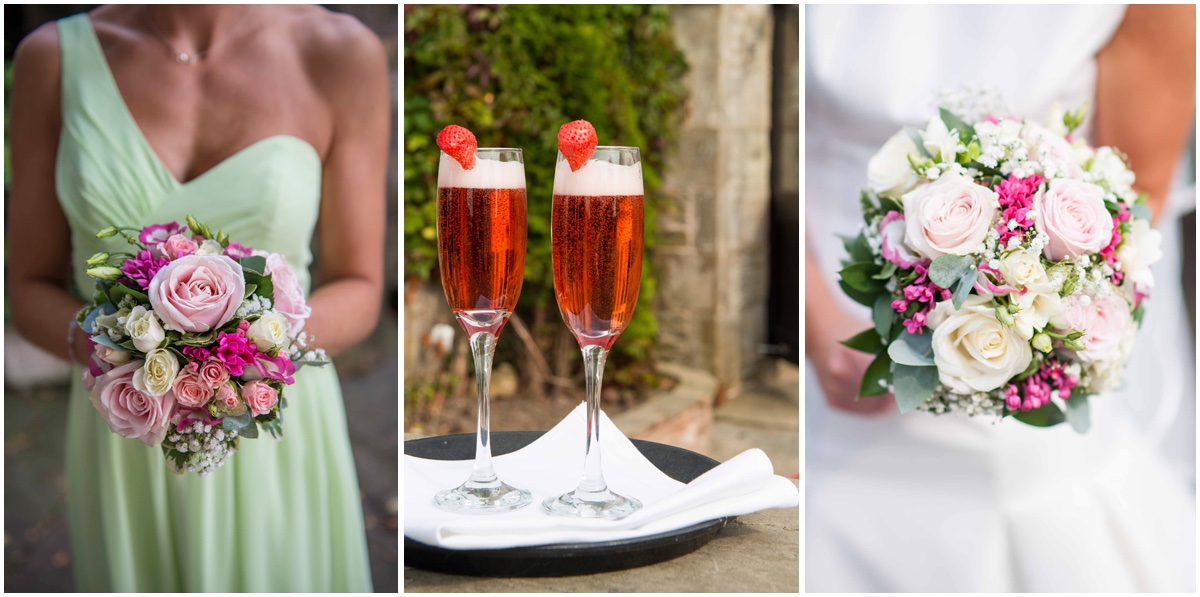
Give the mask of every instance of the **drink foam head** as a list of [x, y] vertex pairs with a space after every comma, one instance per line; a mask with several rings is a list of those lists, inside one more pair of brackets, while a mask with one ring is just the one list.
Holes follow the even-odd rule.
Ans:
[[523, 163], [515, 161], [502, 162], [494, 159], [486, 159], [478, 153], [475, 165], [471, 170], [464, 170], [457, 160], [442, 152], [440, 158], [438, 177], [438, 188], [510, 189], [526, 189]]
[[561, 158], [556, 165], [553, 194], [557, 195], [576, 196], [639, 196], [644, 195], [641, 162], [629, 165], [620, 165], [594, 159], [589, 161], [577, 171], [572, 171], [568, 162]]

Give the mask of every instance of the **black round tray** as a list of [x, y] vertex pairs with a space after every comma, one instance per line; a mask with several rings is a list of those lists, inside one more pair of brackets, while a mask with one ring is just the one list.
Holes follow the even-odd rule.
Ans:
[[[487, 550], [451, 550], [428, 545], [405, 537], [404, 547], [405, 565], [442, 573], [478, 576], [507, 577], [545, 577], [578, 575], [640, 567], [672, 559], [694, 551], [715, 537], [734, 516], [708, 521], [673, 531], [639, 538], [591, 543], [579, 543]], [[680, 482], [687, 483], [718, 465], [717, 461], [689, 450], [648, 441], [631, 440], [637, 449], [662, 472]], [[468, 460], [474, 458], [475, 434], [460, 434], [405, 441], [405, 455], [438, 460]], [[544, 432], [493, 432], [491, 436], [493, 456], [515, 451], [535, 441]]]

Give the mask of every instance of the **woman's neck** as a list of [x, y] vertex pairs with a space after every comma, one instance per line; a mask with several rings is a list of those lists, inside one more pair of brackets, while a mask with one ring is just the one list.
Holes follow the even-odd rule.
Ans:
[[143, 7], [144, 15], [148, 25], [180, 49], [196, 52], [205, 50], [221, 40], [225, 34], [238, 27], [240, 23], [250, 17], [258, 7], [247, 5], [184, 5], [147, 5]]

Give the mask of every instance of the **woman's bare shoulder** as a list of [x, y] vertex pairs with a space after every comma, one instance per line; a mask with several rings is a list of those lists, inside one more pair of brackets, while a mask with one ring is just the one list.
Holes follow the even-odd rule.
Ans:
[[[307, 64], [321, 74], [332, 75], [343, 73], [351, 75], [378, 74], [386, 75], [386, 55], [382, 42], [374, 32], [355, 17], [314, 6], [295, 8], [290, 15], [290, 32], [302, 51]], [[371, 72], [372, 67], [379, 68], [379, 72]]]
[[18, 44], [14, 57], [13, 89], [16, 93], [36, 95], [40, 103], [50, 102], [57, 103], [57, 98], [61, 68], [60, 36], [56, 22], [49, 22], [40, 26], [28, 35]]

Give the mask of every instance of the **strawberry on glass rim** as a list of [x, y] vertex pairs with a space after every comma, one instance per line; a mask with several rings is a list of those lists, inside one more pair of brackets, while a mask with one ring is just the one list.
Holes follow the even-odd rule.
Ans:
[[560, 129], [558, 135], [558, 146], [559, 150], [567, 161], [572, 171], [579, 171], [594, 154], [598, 143], [596, 131], [591, 123], [585, 120], [576, 120], [563, 125]]
[[437, 138], [437, 145], [445, 153], [455, 160], [466, 170], [471, 170], [475, 165], [478, 146], [474, 133], [461, 126], [452, 124], [445, 127], [439, 134]]

